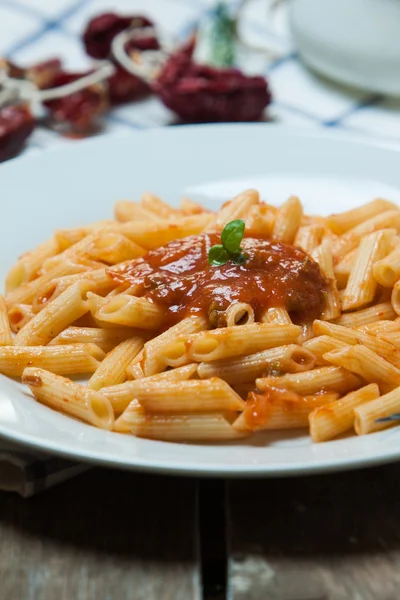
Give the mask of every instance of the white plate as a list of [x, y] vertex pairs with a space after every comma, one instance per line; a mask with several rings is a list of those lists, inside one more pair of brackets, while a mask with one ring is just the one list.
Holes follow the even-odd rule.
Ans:
[[[11, 161], [0, 168], [0, 274], [1, 280], [19, 254], [49, 237], [55, 228], [73, 226], [111, 216], [114, 200], [124, 198], [136, 199], [143, 191], [150, 190], [175, 204], [183, 194], [202, 200], [211, 208], [249, 186], [258, 188], [269, 202], [280, 203], [291, 193], [299, 194], [308, 212], [325, 213], [343, 210], [380, 195], [400, 202], [400, 153], [395, 150], [337, 136], [292, 131], [268, 125], [223, 125], [180, 127], [140, 132], [129, 138], [104, 138], [41, 154]], [[303, 432], [260, 434], [242, 442], [216, 445], [185, 445], [145, 440], [100, 430], [57, 413], [37, 403], [27, 394], [22, 385], [0, 376], [0, 435], [18, 442], [78, 459], [126, 468], [198, 474], [264, 476], [296, 474], [347, 468], [391, 461], [400, 457], [400, 429], [396, 428], [364, 437], [352, 437], [316, 445]]]

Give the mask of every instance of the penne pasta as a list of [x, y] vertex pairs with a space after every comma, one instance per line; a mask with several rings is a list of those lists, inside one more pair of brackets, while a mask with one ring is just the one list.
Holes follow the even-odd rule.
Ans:
[[169, 381], [182, 381], [190, 379], [197, 371], [198, 364], [191, 364], [178, 368], [169, 370], [146, 378], [133, 381], [127, 381], [123, 383], [102, 388], [101, 393], [109, 399], [116, 415], [121, 414], [133, 400], [138, 405], [136, 398], [137, 390], [146, 385], [150, 381], [160, 381], [167, 382], [165, 385], [168, 386]]
[[145, 377], [145, 374], [143, 370], [142, 363], [143, 363], [144, 347], [131, 362], [129, 366], [128, 366], [126, 370], [126, 374], [128, 379], [141, 379]]
[[252, 207], [259, 204], [259, 193], [255, 190], [249, 189], [238, 195], [229, 202], [224, 204], [214, 220], [208, 225], [217, 229], [221, 229], [229, 222], [236, 219], [240, 219], [244, 217], [250, 209]]
[[163, 217], [158, 216], [153, 210], [148, 210], [143, 206], [138, 203], [130, 201], [117, 201], [114, 206], [114, 213], [116, 220], [120, 222], [137, 221], [154, 221], [158, 222], [162, 220]]
[[11, 329], [13, 333], [17, 333], [33, 318], [34, 314], [32, 307], [28, 304], [14, 304], [8, 311], [8, 316]]
[[294, 245], [299, 247], [303, 250], [309, 254], [311, 254], [314, 249], [321, 244], [325, 232], [325, 228], [323, 225], [316, 223], [313, 224], [300, 226], [296, 234], [294, 241]]
[[275, 374], [276, 372], [289, 373], [293, 373], [305, 371], [311, 369], [315, 366], [316, 360], [315, 356], [308, 350], [303, 347], [292, 344], [292, 345], [281, 346], [246, 356], [236, 359], [229, 359], [217, 361], [200, 363], [198, 370], [199, 378], [206, 379], [212, 377], [218, 377], [231, 384], [247, 382], [253, 381], [264, 374]]
[[301, 333], [299, 337], [298, 338], [297, 343], [302, 344], [316, 336], [315, 335], [315, 333], [313, 329], [313, 324], [314, 323], [310, 322], [305, 324], [304, 324], [301, 329]]
[[48, 343], [51, 345], [84, 344], [93, 343], [100, 347], [104, 352], [108, 352], [123, 341], [133, 336], [136, 332], [129, 328], [113, 328], [107, 329], [92, 327], [82, 327], [70, 326], [64, 330], [52, 340]]
[[7, 295], [22, 285], [22, 284], [27, 283], [35, 277], [44, 260], [55, 255], [58, 251], [58, 245], [56, 239], [50, 239], [39, 246], [34, 250], [23, 255], [7, 274], [5, 282], [5, 290]]
[[147, 415], [141, 410], [136, 408], [129, 412], [125, 417], [126, 422], [129, 423], [129, 429], [135, 436], [144, 438], [175, 442], [210, 442], [236, 440], [248, 436], [250, 432], [244, 431], [238, 431], [232, 427], [225, 414], [212, 413], [210, 414], [203, 414]]
[[329, 320], [338, 318], [341, 313], [341, 302], [338, 290], [333, 267], [332, 244], [331, 239], [325, 238], [312, 254], [313, 257], [319, 265], [328, 282], [328, 286], [327, 290], [324, 290], [325, 300], [325, 304], [321, 318], [324, 320]]
[[146, 252], [144, 248], [143, 248], [120, 233], [109, 231], [111, 232], [106, 232], [93, 241], [93, 243], [87, 252], [92, 259], [103, 262], [109, 265], [112, 265], [143, 256]]
[[149, 192], [142, 194], [141, 201], [141, 207], [147, 211], [157, 216], [162, 219], [170, 219], [174, 217], [177, 212], [170, 206], [162, 200], [157, 196]]
[[[376, 335], [386, 340], [385, 335], [387, 333], [395, 333], [400, 330], [400, 323], [395, 321], [387, 320], [380, 320], [357, 328], [360, 329], [359, 330], [372, 335]], [[391, 341], [388, 338], [387, 341]]]
[[324, 356], [325, 360], [334, 365], [344, 367], [348, 370], [360, 376], [367, 382], [378, 382], [388, 384], [394, 386], [400, 386], [400, 370], [368, 348], [361, 345], [357, 345], [346, 348], [327, 352]]
[[74, 283], [81, 282], [81, 288], [83, 293], [90, 292], [100, 294], [105, 294], [114, 288], [115, 284], [107, 274], [105, 268], [101, 268], [64, 276], [52, 280], [42, 286], [41, 289], [33, 299], [31, 304], [33, 312], [36, 313], [43, 309], [48, 303], [56, 298]]
[[91, 389], [99, 390], [104, 387], [123, 383], [126, 379], [126, 369], [143, 347], [145, 339], [139, 337], [132, 337], [123, 341], [108, 353], [99, 367], [89, 380], [87, 387]]
[[326, 219], [326, 224], [335, 234], [340, 235], [368, 220], [386, 211], [399, 209], [394, 203], [393, 203], [383, 199], [377, 199], [354, 209], [341, 213], [329, 215]]
[[233, 327], [239, 325], [247, 325], [255, 322], [255, 318], [254, 311], [250, 304], [244, 303], [232, 303], [225, 312], [224, 317], [225, 322], [227, 327]]
[[80, 227], [76, 228], [64, 229], [55, 230], [54, 237], [57, 243], [59, 252], [62, 252], [68, 248], [79, 242], [84, 238], [91, 233], [91, 229], [88, 227]]
[[174, 240], [201, 233], [207, 228], [214, 217], [208, 213], [178, 218], [173, 221], [149, 222], [136, 222], [132, 221], [120, 224], [116, 231], [124, 235], [129, 239], [147, 250], [155, 248], [161, 245], [165, 245]]
[[[400, 330], [395, 329], [397, 330], [392, 331], [385, 329], [384, 331], [380, 331], [375, 335], [381, 339], [391, 344], [398, 349], [400, 349]], [[398, 325], [400, 324], [395, 324]]]
[[375, 278], [378, 283], [385, 287], [393, 287], [400, 278], [400, 245], [397, 245], [391, 252], [374, 264], [373, 273]]
[[[304, 214], [300, 199], [292, 195], [280, 208], [261, 202], [258, 191], [249, 188], [226, 203], [215, 213], [184, 197], [177, 209], [148, 192], [137, 203], [122, 199], [115, 204], [115, 219], [56, 231], [53, 238], [20, 258], [7, 275], [5, 298], [0, 295], [0, 374], [22, 378], [40, 403], [104, 429], [158, 440], [196, 442], [235, 440], [259, 430], [281, 430], [308, 426], [313, 442], [332, 439], [354, 428], [358, 434], [384, 429], [400, 406], [400, 208], [381, 198], [349, 211], [327, 217]], [[84, 386], [62, 376], [86, 374], [91, 377]]]
[[347, 314], [343, 314], [334, 322], [338, 325], [350, 328], [359, 328], [362, 326], [382, 320], [393, 319], [397, 316], [393, 308], [391, 302], [383, 302], [374, 306], [358, 310]]
[[81, 263], [71, 260], [67, 260], [64, 262], [60, 262], [52, 269], [33, 280], [18, 287], [10, 292], [6, 296], [6, 302], [9, 307], [15, 304], [27, 304], [32, 303], [33, 299], [38, 295], [41, 294], [45, 287], [55, 279], [68, 275], [85, 272], [89, 267], [88, 263]]
[[344, 349], [350, 346], [345, 342], [335, 338], [328, 335], [320, 335], [304, 342], [303, 347], [311, 352], [316, 358], [316, 364], [323, 365], [329, 364], [329, 362], [324, 358], [324, 354], [331, 351], [336, 350]]
[[75, 345], [53, 346], [4, 346], [0, 347], [0, 373], [12, 377], [20, 377], [26, 367], [39, 367], [47, 370], [59, 375], [69, 375], [95, 372], [104, 358], [105, 354], [99, 347], [94, 344], [73, 344]]
[[104, 301], [99, 308], [95, 307], [94, 317], [102, 322], [106, 322], [121, 326], [136, 327], [140, 329], [144, 329], [157, 330], [161, 325], [165, 316], [163, 309], [145, 298], [141, 298], [125, 294], [120, 294]]
[[335, 391], [342, 394], [359, 387], [362, 383], [360, 378], [341, 367], [326, 366], [317, 368], [313, 370], [295, 374], [287, 374], [280, 377], [272, 377], [260, 378], [256, 380], [257, 388], [263, 391], [271, 387], [286, 388], [294, 391], [302, 395], [316, 394], [322, 390]]
[[184, 341], [175, 342], [164, 349], [164, 357], [166, 364], [179, 360], [181, 364], [191, 362], [205, 362], [249, 354], [281, 345], [292, 343], [296, 341], [301, 331], [300, 327], [293, 325], [279, 325], [269, 324], [256, 324], [213, 330], [191, 335]]
[[292, 324], [291, 318], [290, 318], [289, 314], [286, 309], [273, 307], [266, 310], [262, 315], [260, 321], [262, 323], [288, 324]]
[[24, 370], [22, 378], [22, 382], [27, 384], [35, 398], [41, 403], [49, 407], [104, 429], [112, 429], [114, 421], [114, 417], [111, 405], [108, 399], [103, 396], [97, 391], [89, 389], [61, 376], [53, 374], [41, 368], [29, 367]]
[[367, 235], [382, 229], [393, 228], [398, 232], [400, 231], [400, 210], [388, 210], [361, 223], [348, 231], [337, 239], [333, 244], [333, 253], [338, 256], [343, 256], [345, 255], [358, 246], [362, 238]]
[[233, 424], [233, 427], [239, 431], [252, 430], [272, 430], [293, 429], [307, 427], [310, 413], [318, 407], [325, 405], [336, 400], [338, 394], [334, 392], [327, 392], [316, 395], [301, 396], [292, 391], [284, 390], [269, 389], [262, 393], [254, 393], [250, 395], [246, 408], [240, 415]]
[[398, 281], [394, 286], [392, 292], [391, 299], [391, 303], [394, 310], [397, 315], [400, 315], [400, 281]]
[[[207, 320], [201, 316], [193, 316], [184, 319], [175, 325], [146, 343], [143, 352], [143, 371], [146, 377], [167, 369], [167, 362], [164, 353], [165, 349], [173, 345], [177, 345], [180, 349], [182, 340], [183, 341], [191, 334], [205, 330], [209, 327]], [[169, 365], [176, 367], [180, 366], [182, 357], [178, 355], [176, 361], [171, 354], [169, 358]], [[187, 357], [184, 352], [183, 363]]]
[[346, 254], [342, 258], [335, 255], [334, 270], [334, 275], [336, 283], [338, 289], [341, 290], [346, 287], [358, 250], [358, 248], [354, 248], [353, 250]]
[[237, 411], [244, 409], [244, 402], [228, 384], [219, 378], [215, 377], [207, 380], [189, 380], [177, 381], [169, 380], [167, 387], [164, 381], [151, 381], [147, 379], [140, 380], [141, 384], [135, 392], [135, 397], [146, 412], [161, 414], [168, 413], [185, 413]]
[[342, 398], [315, 409], [309, 414], [310, 434], [313, 442], [322, 442], [332, 439], [353, 428], [355, 419], [354, 410], [358, 407], [367, 402], [374, 400], [379, 397], [379, 389], [376, 384], [372, 383], [368, 385], [348, 394]]
[[[380, 230], [364, 237], [361, 242], [352, 268], [342, 301], [342, 307], [343, 311], [359, 309], [373, 301], [377, 288], [377, 281], [374, 275], [374, 267], [375, 263], [387, 255], [390, 245], [390, 241], [394, 234], [392, 230]], [[331, 318], [337, 318], [340, 313], [340, 312]]]
[[14, 339], [14, 345], [30, 346], [46, 344], [68, 326], [82, 316], [88, 311], [88, 307], [82, 296], [82, 290], [80, 284], [76, 283], [69, 287], [57, 298], [49, 303], [42, 311], [37, 314], [19, 331]]
[[400, 412], [400, 388], [398, 387], [392, 391], [374, 400], [372, 400], [354, 409], [355, 419], [354, 429], [358, 435], [362, 435], [389, 428], [396, 424], [395, 420], [390, 420], [380, 421], [380, 419], [389, 417]]
[[268, 205], [260, 204], [255, 204], [250, 209], [245, 219], [246, 230], [249, 231], [252, 236], [257, 237], [261, 236], [262, 237], [271, 236], [275, 222], [276, 214], [276, 209]]
[[299, 199], [295, 196], [291, 196], [282, 206], [278, 211], [272, 233], [272, 237], [277, 240], [287, 243], [293, 243], [295, 237], [300, 226], [303, 214], [302, 206]]
[[6, 303], [3, 296], [0, 294], [0, 347], [3, 346], [12, 345], [13, 343], [12, 335], [11, 330], [7, 308]]
[[183, 197], [180, 202], [180, 212], [184, 215], [188, 216], [190, 215], [201, 214], [208, 211], [201, 205], [197, 203], [186, 197]]
[[400, 365], [400, 355], [398, 350], [391, 344], [382, 339], [355, 329], [348, 329], [342, 326], [337, 325], [316, 320], [313, 325], [316, 334], [321, 335], [326, 334], [336, 338], [350, 345], [362, 344], [377, 354], [396, 366]]

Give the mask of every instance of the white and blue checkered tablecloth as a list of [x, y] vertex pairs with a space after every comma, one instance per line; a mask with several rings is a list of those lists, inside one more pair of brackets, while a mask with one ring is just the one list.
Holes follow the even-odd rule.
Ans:
[[[287, 6], [284, 5], [275, 12], [272, 19], [267, 24], [267, 10], [268, 0], [253, 0], [244, 11], [240, 26], [245, 38], [256, 44], [267, 45], [279, 53], [279, 58], [272, 61], [265, 56], [257, 61], [259, 70], [267, 76], [274, 96], [274, 101], [269, 110], [270, 119], [285, 125], [307, 127], [333, 127], [400, 141], [400, 101], [344, 88], [314, 75], [301, 64], [291, 42], [287, 18]], [[86, 68], [91, 63], [83, 49], [80, 36], [88, 20], [94, 15], [111, 10], [128, 14], [145, 14], [151, 17], [168, 32], [183, 40], [211, 8], [214, 0], [0, 0], [0, 56], [5, 56], [27, 65], [56, 55], [63, 58], [68, 69]], [[136, 129], [170, 124], [174, 117], [155, 97], [115, 109], [106, 118], [102, 135], [125, 135]], [[57, 133], [39, 128], [30, 140], [30, 149], [46, 149], [54, 145], [78, 143], [61, 138]]]
[[[277, 53], [273, 61], [265, 55], [257, 57], [257, 70], [268, 77], [274, 100], [269, 109], [269, 117], [275, 122], [296, 127], [330, 127], [400, 142], [400, 101], [344, 88], [314, 75], [302, 65], [291, 41], [287, 20], [287, 6], [284, 5], [275, 12], [272, 20], [267, 24], [267, 0], [253, 0], [243, 12], [240, 29], [245, 39], [253, 44], [266, 45]], [[184, 39], [210, 10], [214, 0], [0, 0], [0, 54], [26, 66], [56, 56], [62, 58], [67, 69], [84, 69], [90, 65], [90, 60], [85, 54], [80, 38], [87, 21], [93, 16], [105, 11], [147, 15], [178, 39]], [[24, 450], [8, 444], [0, 443], [0, 489], [12, 490], [27, 496], [85, 470], [84, 466]], [[106, 116], [102, 135], [130, 135], [133, 130], [171, 124], [174, 117], [155, 97], [115, 109]], [[80, 143], [63, 138], [56, 133], [39, 127], [30, 139], [26, 152], [38, 152], [58, 145]]]

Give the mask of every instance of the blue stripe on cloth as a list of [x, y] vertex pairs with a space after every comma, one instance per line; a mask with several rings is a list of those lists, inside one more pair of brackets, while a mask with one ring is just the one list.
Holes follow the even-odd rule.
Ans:
[[353, 105], [336, 118], [335, 119], [323, 121], [322, 124], [326, 127], [333, 127], [342, 126], [343, 121], [350, 116], [364, 109], [375, 105], [382, 101], [385, 98], [380, 94], [372, 94], [367, 97], [359, 103]]
[[315, 115], [295, 106], [289, 104], [281, 101], [274, 101], [271, 107], [275, 106], [280, 107], [294, 114], [307, 119], [311, 120], [320, 124], [320, 125], [324, 125], [323, 121], [317, 117]]
[[44, 20], [35, 32], [27, 36], [9, 48], [5, 55], [9, 56], [25, 48], [40, 39], [44, 35], [50, 31], [60, 29], [62, 29], [62, 25], [65, 20], [80, 10], [84, 4], [88, 3], [88, 0], [77, 0], [77, 2], [73, 3], [70, 7], [61, 13], [55, 19], [49, 20]]
[[274, 71], [286, 63], [296, 59], [298, 55], [296, 55], [298, 54], [293, 52], [281, 57], [274, 61], [267, 67], [266, 72], [268, 74]]

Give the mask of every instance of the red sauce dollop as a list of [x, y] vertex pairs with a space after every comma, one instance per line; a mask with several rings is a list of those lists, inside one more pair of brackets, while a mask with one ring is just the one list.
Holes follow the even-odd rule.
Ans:
[[248, 302], [255, 311], [256, 320], [260, 319], [262, 313], [267, 307], [285, 307], [295, 323], [304, 323], [320, 316], [323, 308], [323, 291], [326, 287], [326, 281], [316, 262], [300, 249], [284, 243], [251, 237], [243, 238], [241, 246], [247, 258], [244, 264], [238, 265], [231, 260], [221, 266], [213, 266], [208, 263], [208, 253], [211, 246], [220, 243], [220, 234], [209, 233], [173, 241], [167, 245], [150, 251], [143, 257], [109, 271], [110, 276], [119, 283], [137, 286], [136, 294], [145, 297], [166, 309], [169, 326], [190, 314], [202, 314], [208, 316], [223, 311], [233, 302]]

